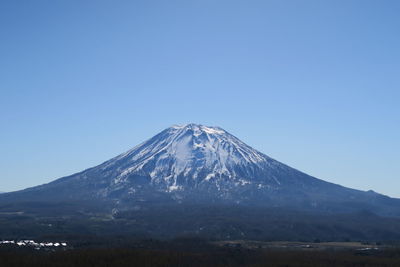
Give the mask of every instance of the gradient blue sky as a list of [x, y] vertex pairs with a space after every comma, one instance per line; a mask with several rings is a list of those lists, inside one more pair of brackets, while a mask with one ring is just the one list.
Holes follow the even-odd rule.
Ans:
[[333, 1], [227, 1], [217, 0], [187, 1], [92, 1], [52, 0], [22, 1], [6, 0], [0, 3], [0, 191], [10, 191], [48, 182], [98, 164], [132, 147], [171, 125], [190, 122], [220, 126], [260, 151], [287, 164], [324, 180], [363, 190], [372, 190], [400, 198], [400, 1], [337, 0]]

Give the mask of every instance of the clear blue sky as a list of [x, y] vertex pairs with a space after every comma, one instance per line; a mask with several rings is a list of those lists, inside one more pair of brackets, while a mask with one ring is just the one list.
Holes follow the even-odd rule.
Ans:
[[178, 1], [105, 1], [71, 0], [25, 1], [3, 0], [0, 4], [0, 191], [11, 191], [48, 182], [98, 164], [132, 147], [171, 125], [190, 122], [220, 126], [260, 151], [287, 164], [321, 179], [364, 190], [370, 189], [400, 198], [400, 1], [339, 0], [325, 1], [246, 1], [224, 0]]

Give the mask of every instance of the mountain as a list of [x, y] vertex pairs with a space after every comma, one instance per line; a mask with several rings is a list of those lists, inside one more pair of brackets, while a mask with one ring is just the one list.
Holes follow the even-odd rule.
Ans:
[[85, 200], [102, 201], [109, 203], [114, 208], [128, 208], [137, 203], [155, 202], [228, 203], [257, 206], [286, 207], [308, 210], [317, 210], [331, 212], [345, 212], [361, 210], [368, 210], [379, 214], [400, 216], [399, 200], [390, 198], [371, 191], [365, 192], [344, 187], [312, 177], [275, 160], [249, 146], [220, 127], [212, 127], [194, 124], [187, 124], [168, 128], [141, 144], [128, 151], [97, 166], [67, 177], [62, 178], [50, 183], [13, 193], [3, 195], [2, 199], [19, 199], [43, 201]]
[[[194, 234], [216, 239], [311, 240], [316, 238], [324, 240], [385, 240], [400, 239], [400, 201], [371, 191], [362, 191], [348, 188], [318, 179], [281, 163], [254, 149], [220, 127], [212, 127], [195, 124], [188, 124], [168, 128], [134, 148], [97, 166], [43, 185], [15, 192], [0, 194], [0, 236], [35, 237], [35, 235], [67, 233], [95, 234], [112, 233], [120, 235], [131, 234], [167, 238], [181, 235]], [[50, 228], [45, 225], [57, 225]]]

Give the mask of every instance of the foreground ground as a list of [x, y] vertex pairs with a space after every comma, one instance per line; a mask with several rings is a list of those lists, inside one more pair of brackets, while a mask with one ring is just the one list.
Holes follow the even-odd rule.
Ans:
[[313, 244], [294, 242], [284, 242], [266, 243], [242, 241], [209, 243], [199, 240], [183, 240], [171, 242], [147, 241], [143, 243], [136, 243], [133, 247], [117, 248], [80, 248], [49, 251], [39, 251], [28, 249], [4, 248], [0, 249], [0, 266], [14, 267], [35, 266], [47, 267], [82, 266], [116, 266], [120, 267], [129, 266], [400, 266], [400, 249], [393, 247], [378, 246], [369, 244], [351, 243], [319, 243]]

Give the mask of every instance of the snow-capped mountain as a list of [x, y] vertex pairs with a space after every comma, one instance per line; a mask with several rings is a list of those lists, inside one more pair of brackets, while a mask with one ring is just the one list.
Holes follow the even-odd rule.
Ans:
[[348, 188], [317, 179], [277, 161], [252, 148], [222, 128], [190, 124], [168, 128], [134, 148], [99, 165], [76, 174], [58, 179], [50, 183], [20, 191], [0, 194], [0, 213], [3, 217], [0, 235], [7, 236], [30, 234], [28, 229], [41, 235], [67, 233], [74, 235], [91, 233], [97, 235], [114, 233], [119, 235], [172, 238], [189, 234], [214, 239], [288, 240], [318, 238], [325, 240], [392, 240], [400, 237], [400, 200], [387, 197], [371, 191], [366, 192]]
[[271, 186], [279, 186], [279, 181], [273, 176], [263, 180], [254, 177], [257, 172], [284, 168], [284, 166], [252, 148], [248, 146], [237, 138], [219, 127], [211, 127], [193, 124], [188, 124], [181, 126], [172, 126], [154, 137], [129, 151], [99, 166], [102, 172], [113, 172], [112, 186], [117, 186], [134, 183], [135, 177], [147, 177], [150, 183], [168, 192], [183, 190], [188, 186], [197, 187], [205, 184], [214, 185], [218, 188], [227, 182], [238, 187], [258, 181], [267, 182]]
[[[399, 211], [397, 201], [373, 192], [365, 192], [347, 188], [312, 177], [277, 161], [254, 149], [220, 127], [213, 127], [194, 124], [187, 124], [168, 128], [141, 144], [128, 151], [97, 166], [73, 175], [59, 179], [53, 182], [14, 193], [2, 194], [2, 198], [19, 199], [23, 198], [35, 200], [104, 200], [114, 203], [113, 205], [130, 207], [135, 204], [169, 202], [173, 203], [192, 202], [217, 202], [264, 206], [287, 206], [299, 208], [343, 211], [362, 208], [363, 209], [378, 210], [382, 213], [395, 213]], [[393, 212], [393, 202], [397, 208]]]

